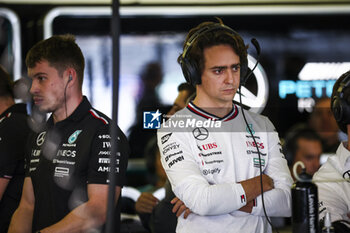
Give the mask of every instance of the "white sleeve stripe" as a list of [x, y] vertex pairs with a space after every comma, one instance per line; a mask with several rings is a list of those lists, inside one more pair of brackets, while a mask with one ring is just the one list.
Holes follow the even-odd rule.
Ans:
[[104, 118], [100, 116], [100, 115], [96, 113], [97, 112], [92, 109], [89, 110], [89, 111], [92, 115], [93, 117], [100, 120], [104, 122], [104, 124], [108, 124], [108, 121]]

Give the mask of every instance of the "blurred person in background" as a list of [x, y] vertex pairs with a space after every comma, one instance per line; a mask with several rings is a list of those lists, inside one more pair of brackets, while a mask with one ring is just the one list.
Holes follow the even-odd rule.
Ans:
[[[172, 191], [170, 185], [160, 161], [160, 153], [157, 144], [156, 137], [151, 139], [147, 148], [149, 149], [146, 154], [146, 158], [148, 158], [152, 155], [155, 160], [151, 159], [147, 161], [154, 161], [152, 170], [156, 171], [156, 179], [160, 185], [165, 188], [165, 198], [161, 200], [157, 198], [150, 192], [142, 192], [135, 205], [136, 211], [140, 216], [143, 226], [151, 232], [156, 233], [170, 233], [175, 232], [177, 220], [176, 215], [172, 211], [173, 206], [170, 202], [175, 196]], [[195, 88], [187, 83], [181, 83], [178, 87], [178, 94], [171, 108], [165, 116], [169, 117], [186, 106], [189, 100], [195, 92]], [[158, 189], [160, 186], [156, 185], [154, 188]], [[147, 167], [152, 167], [149, 162]]]
[[320, 165], [320, 159], [322, 152], [322, 142], [320, 136], [312, 129], [305, 125], [300, 124], [291, 128], [287, 133], [283, 147], [283, 151], [286, 158], [291, 172], [294, 165], [298, 160], [304, 163], [306, 169], [306, 173], [312, 175], [319, 169]]
[[[335, 156], [329, 156], [327, 160], [313, 176], [313, 181], [316, 182], [318, 189], [319, 211], [319, 218], [321, 227], [324, 226], [326, 213], [330, 213], [330, 220], [334, 228], [334, 233], [345, 233], [350, 232], [350, 139], [348, 136], [348, 139], [339, 143]], [[334, 85], [331, 100], [331, 107], [332, 113], [341, 131], [349, 136], [350, 130], [350, 70], [340, 76]]]
[[141, 83], [136, 110], [135, 120], [134, 124], [130, 127], [129, 132], [128, 140], [130, 145], [131, 150], [130, 154], [130, 158], [144, 158], [144, 152], [147, 144], [150, 139], [156, 135], [156, 130], [152, 129], [143, 129], [143, 112], [148, 111], [155, 111], [159, 109], [162, 113], [166, 107], [162, 104], [160, 99], [157, 93], [157, 88], [161, 83], [163, 79], [163, 71], [161, 65], [157, 62], [148, 62], [142, 69], [140, 75]]
[[326, 153], [335, 153], [340, 142], [339, 135], [339, 129], [336, 121], [335, 120], [330, 108], [331, 102], [331, 98], [323, 98], [317, 99], [314, 107], [309, 119], [309, 126], [317, 132], [320, 136], [322, 140], [323, 150]]
[[20, 103], [15, 104], [14, 85], [9, 75], [1, 65], [0, 67], [0, 232], [7, 232], [13, 212], [15, 211], [18, 206], [21, 196], [25, 171], [24, 167], [25, 147], [30, 131], [28, 124], [28, 117], [26, 108], [26, 104]]

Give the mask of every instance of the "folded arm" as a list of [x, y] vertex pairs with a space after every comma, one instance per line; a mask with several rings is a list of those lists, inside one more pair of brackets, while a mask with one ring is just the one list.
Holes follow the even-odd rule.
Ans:
[[[276, 216], [287, 217], [291, 216], [291, 186], [293, 182], [290, 173], [286, 160], [281, 152], [281, 148], [278, 135], [272, 128], [272, 123], [268, 121], [270, 130], [267, 134], [269, 143], [269, 150], [268, 152], [269, 160], [263, 173], [267, 175], [273, 179], [274, 185], [274, 189], [271, 190], [264, 193], [264, 202], [268, 216]], [[262, 202], [262, 195], [258, 196], [256, 201], [257, 205], [253, 207], [252, 214], [255, 215], [264, 216], [264, 212]]]

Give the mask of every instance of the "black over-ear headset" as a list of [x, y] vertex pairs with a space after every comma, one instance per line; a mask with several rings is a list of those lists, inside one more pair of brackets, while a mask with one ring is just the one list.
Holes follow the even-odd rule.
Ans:
[[[201, 71], [196, 62], [188, 58], [187, 54], [197, 39], [207, 33], [217, 30], [222, 30], [226, 31], [236, 37], [242, 37], [238, 33], [229, 27], [223, 24], [219, 23], [214, 23], [209, 25], [204, 26], [196, 31], [187, 41], [179, 60], [182, 70], [184, 76], [187, 82], [194, 86], [201, 83]], [[241, 83], [244, 83], [248, 69], [248, 60], [246, 56], [243, 60], [240, 56], [240, 75]]]
[[331, 104], [331, 108], [334, 116], [341, 130], [347, 133], [346, 130], [346, 125], [350, 123], [350, 91], [346, 93], [345, 94], [344, 90], [350, 87], [350, 70], [342, 75], [334, 85], [334, 89], [332, 95]]

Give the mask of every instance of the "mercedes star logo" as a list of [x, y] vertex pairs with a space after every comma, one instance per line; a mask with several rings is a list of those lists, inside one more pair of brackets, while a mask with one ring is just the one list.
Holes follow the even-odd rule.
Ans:
[[350, 170], [346, 171], [343, 173], [343, 178], [348, 182], [350, 182]]
[[38, 135], [38, 136], [36, 141], [38, 146], [40, 146], [44, 143], [45, 139], [46, 131], [42, 132]]
[[209, 134], [208, 130], [206, 128], [202, 127], [198, 128], [195, 128], [193, 131], [193, 135], [195, 139], [200, 140], [204, 140], [208, 138]]

